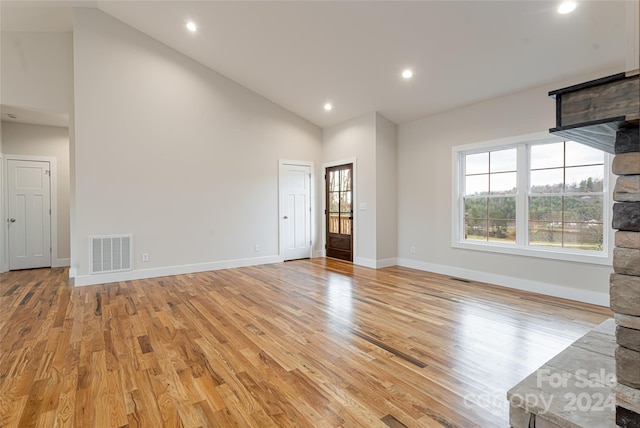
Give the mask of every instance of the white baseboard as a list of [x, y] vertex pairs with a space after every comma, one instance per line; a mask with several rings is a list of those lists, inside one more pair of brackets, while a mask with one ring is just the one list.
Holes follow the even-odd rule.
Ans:
[[[376, 260], [364, 258], [354, 258], [354, 264], [375, 269], [397, 265], [410, 268], [477, 281], [515, 289], [527, 291], [608, 307], [609, 303], [609, 295], [605, 293], [583, 290], [552, 284], [495, 274], [401, 258]], [[166, 267], [96, 275], [85, 275], [77, 276], [75, 267], [70, 269], [70, 277], [75, 278], [74, 285], [81, 286], [175, 275], [266, 264], [283, 262], [281, 256], [268, 256], [270, 257], [242, 259]], [[314, 257], [324, 257], [324, 251], [314, 251]]]
[[65, 267], [70, 266], [70, 258], [65, 258], [67, 259], [58, 259], [53, 261], [52, 263], [52, 267]]
[[394, 258], [377, 260], [359, 257], [354, 257], [353, 264], [360, 266], [376, 269], [378, 269], [397, 265], [397, 259]]
[[391, 258], [389, 259], [385, 259], [377, 260], [376, 265], [377, 269], [389, 267], [397, 265], [397, 259], [395, 258]]
[[360, 266], [376, 269], [377, 265], [376, 260], [366, 258], [358, 257], [354, 257], [353, 262], [353, 264]]
[[212, 262], [195, 264], [136, 270], [106, 274], [88, 275], [74, 276], [74, 286], [83, 286], [133, 280], [159, 277], [193, 273], [216, 270], [259, 265], [265, 264], [278, 263], [284, 260], [279, 256], [270, 256], [266, 257], [242, 259]]
[[324, 250], [315, 250], [317, 251], [313, 251], [312, 258], [321, 258], [326, 257], [326, 251]]
[[399, 266], [407, 267], [420, 270], [482, 282], [514, 289], [522, 290], [587, 303], [608, 307], [609, 305], [609, 294], [580, 289], [518, 278], [460, 268], [408, 259], [399, 258], [397, 261]]

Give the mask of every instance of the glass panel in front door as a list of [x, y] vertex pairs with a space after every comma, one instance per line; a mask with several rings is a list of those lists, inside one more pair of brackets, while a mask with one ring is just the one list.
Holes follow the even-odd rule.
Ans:
[[351, 235], [352, 227], [352, 190], [351, 169], [329, 171], [329, 189], [328, 193], [329, 205], [329, 233], [347, 235]]

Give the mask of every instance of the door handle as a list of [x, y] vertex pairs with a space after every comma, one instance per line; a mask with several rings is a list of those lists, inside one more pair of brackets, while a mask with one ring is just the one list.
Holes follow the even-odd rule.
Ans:
[[288, 219], [288, 216], [284, 216], [283, 219]]
[[15, 218], [11, 218], [9, 221], [9, 222], [14, 223], [15, 223], [16, 219]]

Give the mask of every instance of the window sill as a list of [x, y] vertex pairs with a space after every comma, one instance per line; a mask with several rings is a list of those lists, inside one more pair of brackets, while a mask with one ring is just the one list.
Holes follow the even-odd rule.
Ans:
[[451, 246], [455, 248], [515, 255], [573, 262], [600, 265], [612, 266], [612, 258], [606, 251], [598, 252], [593, 252], [560, 250], [556, 250], [546, 247], [524, 247], [513, 244], [503, 244], [492, 242], [454, 241]]

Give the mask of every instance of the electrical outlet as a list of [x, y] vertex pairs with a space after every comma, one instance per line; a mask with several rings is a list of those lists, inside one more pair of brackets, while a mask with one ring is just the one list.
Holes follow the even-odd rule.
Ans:
[[142, 253], [142, 262], [148, 262], [149, 260], [149, 254], [147, 253]]
[[255, 245], [255, 250], [256, 252], [260, 252], [261, 250], [260, 245], [258, 244]]
[[411, 246], [410, 251], [411, 254], [415, 254], [416, 252], [416, 248], [415, 246]]

